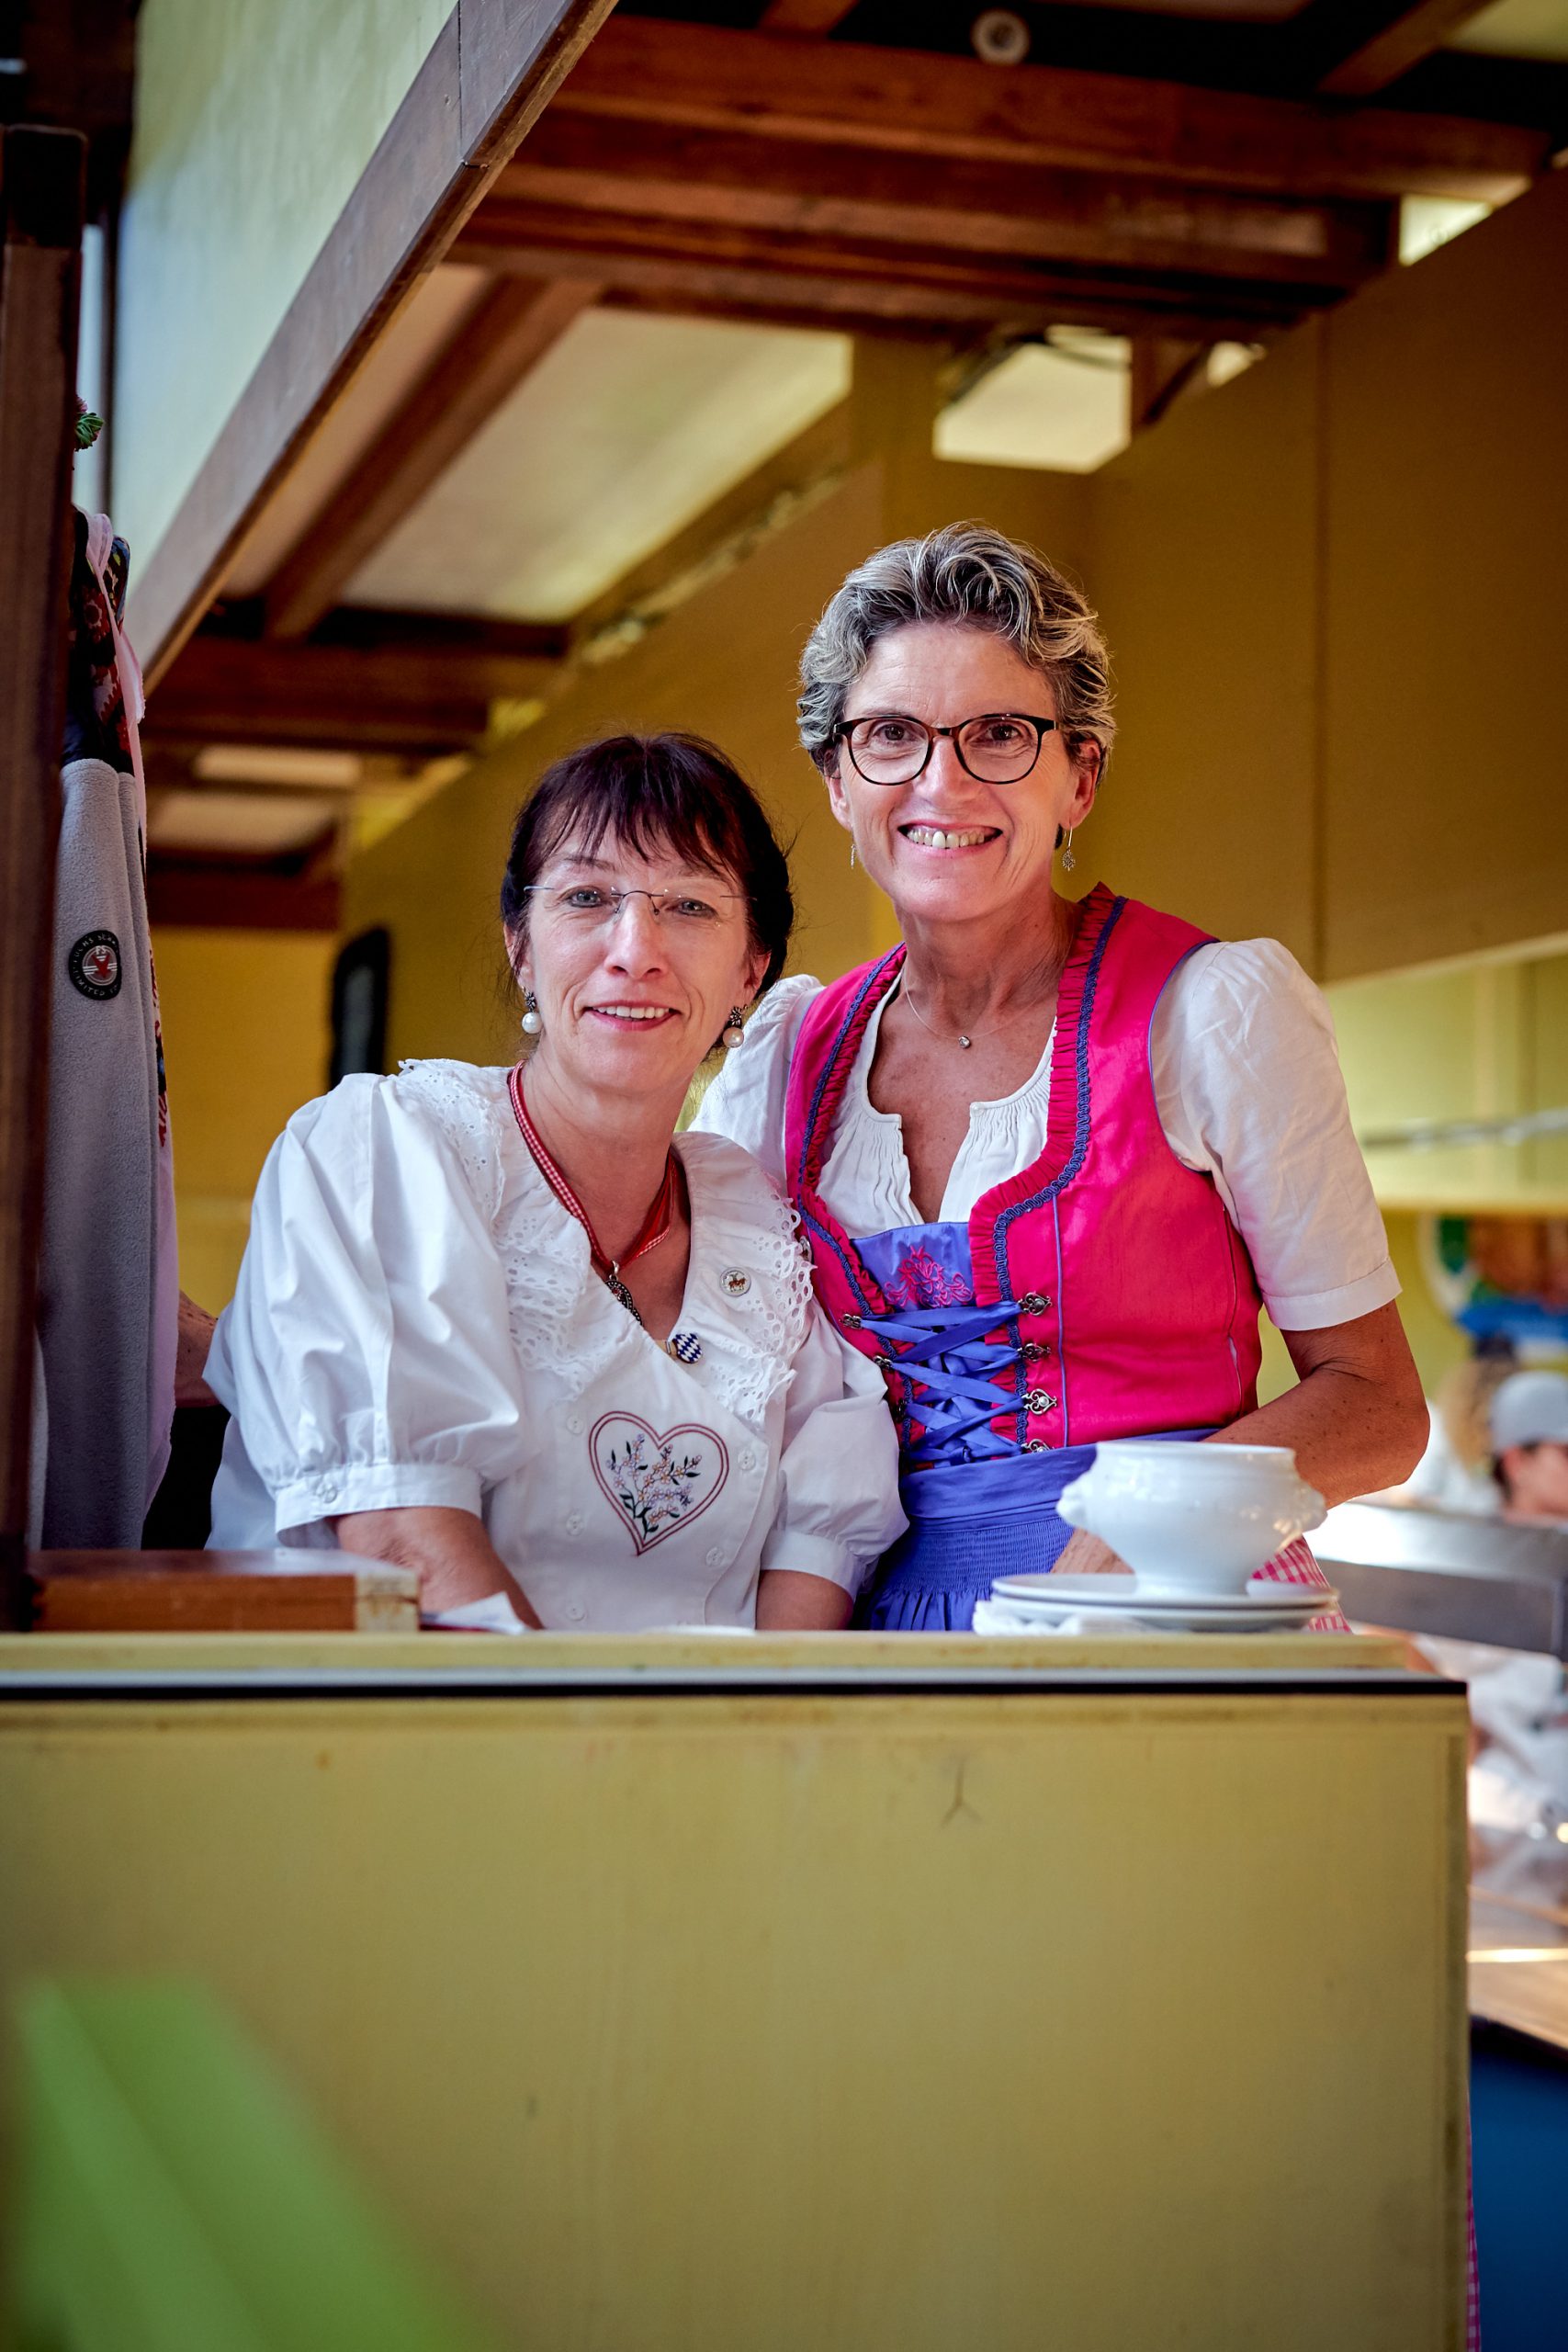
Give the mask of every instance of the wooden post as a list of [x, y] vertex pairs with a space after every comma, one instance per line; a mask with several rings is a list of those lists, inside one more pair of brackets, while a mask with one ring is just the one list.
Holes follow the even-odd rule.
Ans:
[[70, 494], [85, 143], [78, 133], [17, 125], [0, 136], [0, 1623], [23, 1623], [22, 1556], [26, 1532], [38, 1247], [41, 1220], [54, 876], [60, 820], [59, 763], [64, 710]]

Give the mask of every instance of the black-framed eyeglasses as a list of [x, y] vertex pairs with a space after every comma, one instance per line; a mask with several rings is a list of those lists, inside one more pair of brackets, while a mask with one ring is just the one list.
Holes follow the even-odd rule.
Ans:
[[950, 739], [962, 768], [975, 779], [1000, 785], [1023, 780], [1036, 766], [1044, 735], [1058, 729], [1055, 718], [1015, 712], [983, 713], [953, 726], [931, 726], [899, 712], [871, 714], [838, 723], [833, 739], [843, 741], [858, 775], [875, 785], [895, 786], [915, 781], [930, 763], [937, 738]]
[[564, 885], [539, 884], [525, 886], [523, 896], [540, 896], [550, 913], [584, 929], [615, 923], [627, 899], [645, 896], [657, 921], [694, 931], [723, 923], [728, 907], [749, 902], [741, 894], [714, 892], [705, 896], [682, 888], [658, 890], [604, 887], [597, 884], [580, 883]]

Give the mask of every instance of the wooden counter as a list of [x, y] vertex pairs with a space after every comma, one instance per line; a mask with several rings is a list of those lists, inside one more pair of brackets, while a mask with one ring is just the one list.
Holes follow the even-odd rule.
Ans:
[[1394, 1646], [1331, 1637], [977, 1641], [971, 1637], [50, 1637], [0, 1639], [0, 1994], [39, 1972], [179, 1973], [207, 1981], [298, 2083], [387, 2203], [512, 2342], [562, 2352], [1032, 2352], [1044, 2342], [1100, 2352], [1178, 2343], [1284, 2352], [1428, 2352], [1462, 2344], [1463, 1693], [1397, 1668]]
[[1534, 1841], [1517, 1837], [1495, 1837], [1483, 1842], [1474, 1861], [1471, 1897], [1468, 1976], [1470, 2014], [1479, 2021], [1504, 2026], [1568, 2053], [1568, 1844], [1551, 1838]]

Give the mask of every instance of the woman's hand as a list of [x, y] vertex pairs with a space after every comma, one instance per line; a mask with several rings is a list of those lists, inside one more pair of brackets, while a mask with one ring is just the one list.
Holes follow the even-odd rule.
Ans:
[[1052, 1573], [1071, 1576], [1130, 1573], [1126, 1563], [1100, 1538], [1084, 1530], [1076, 1530], [1055, 1562]]
[[177, 1408], [217, 1406], [218, 1400], [202, 1377], [215, 1330], [215, 1317], [181, 1292], [178, 1298], [177, 1333], [174, 1401]]
[[757, 1631], [839, 1631], [848, 1626], [852, 1612], [851, 1595], [826, 1577], [795, 1571], [775, 1569], [762, 1572], [759, 1583], [756, 1615]]
[[537, 1630], [542, 1623], [492, 1547], [481, 1520], [469, 1511], [446, 1507], [409, 1507], [344, 1515], [332, 1523], [343, 1549], [415, 1570], [419, 1577], [422, 1611], [433, 1616], [502, 1592], [525, 1623]]

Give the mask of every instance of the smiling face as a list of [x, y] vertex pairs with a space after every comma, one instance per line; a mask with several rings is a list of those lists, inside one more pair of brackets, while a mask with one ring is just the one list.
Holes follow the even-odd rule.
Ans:
[[[1010, 904], [1047, 889], [1058, 829], [1080, 824], [1093, 802], [1098, 776], [1098, 748], [1091, 743], [1072, 756], [1060, 731], [1043, 736], [1036, 765], [1022, 780], [1000, 786], [978, 781], [964, 771], [949, 739], [937, 738], [924, 773], [910, 783], [891, 786], [869, 783], [858, 774], [840, 742], [828, 782], [834, 815], [853, 835], [861, 862], [906, 922], [961, 921], [1003, 914]], [[896, 713], [933, 726], [955, 726], [982, 714], [1009, 712], [1054, 718], [1056, 705], [1049, 682], [998, 637], [985, 629], [952, 623], [912, 623], [877, 640], [844, 706], [845, 720]]]
[[[536, 997], [543, 1028], [535, 1060], [549, 1077], [581, 1091], [680, 1096], [719, 1036], [733, 1007], [750, 1002], [763, 977], [768, 958], [752, 942], [748, 912], [734, 876], [688, 865], [677, 853], [639, 853], [608, 833], [588, 855], [571, 834], [547, 861], [529, 899], [525, 928], [509, 938], [513, 970]], [[668, 893], [660, 915], [647, 896], [627, 897], [616, 913], [604, 903], [616, 891]]]

